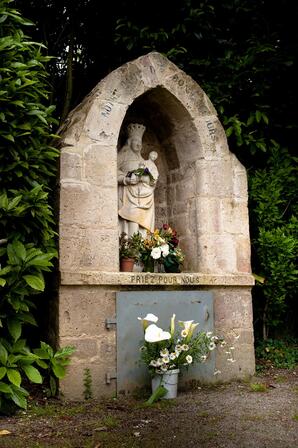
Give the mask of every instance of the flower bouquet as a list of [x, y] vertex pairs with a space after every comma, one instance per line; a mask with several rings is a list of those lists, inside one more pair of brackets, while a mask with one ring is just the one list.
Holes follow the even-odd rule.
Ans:
[[165, 272], [180, 272], [180, 268], [185, 257], [180, 248], [178, 247], [179, 243], [177, 236], [177, 232], [167, 224], [164, 224], [160, 229], [156, 229], [153, 233], [148, 232], [146, 237], [143, 242], [143, 246], [141, 250], [141, 259], [144, 265], [144, 271], [154, 272], [154, 265], [157, 263], [160, 267], [163, 266]]
[[168, 395], [167, 384], [164, 380], [164, 376], [167, 376], [175, 371], [177, 375], [181, 369], [186, 368], [196, 362], [205, 362], [210, 352], [214, 350], [219, 343], [222, 347], [226, 344], [224, 340], [215, 335], [211, 332], [195, 332], [199, 324], [192, 320], [188, 321], [179, 321], [180, 330], [176, 330], [175, 325], [175, 314], [171, 317], [169, 331], [165, 331], [156, 325], [158, 317], [153, 314], [148, 314], [144, 319], [137, 318], [143, 322], [144, 336], [144, 342], [140, 349], [141, 353], [141, 359], [148, 368], [153, 378], [152, 384], [157, 386], [149, 400], [154, 401], [164, 395], [164, 398], [173, 398], [177, 392], [177, 380], [176, 383], [176, 390]]
[[150, 182], [154, 182], [155, 180], [155, 179], [150, 171], [145, 165], [141, 165], [140, 167], [127, 173], [127, 177], [131, 177], [130, 178], [134, 175], [138, 177], [149, 176]]

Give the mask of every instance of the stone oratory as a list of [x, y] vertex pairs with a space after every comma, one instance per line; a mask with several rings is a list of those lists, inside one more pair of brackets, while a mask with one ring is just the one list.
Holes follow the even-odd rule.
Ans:
[[[130, 391], [145, 384], [146, 376], [139, 367], [137, 345], [142, 336], [136, 316], [143, 316], [148, 312], [154, 312], [167, 322], [173, 312], [181, 319], [193, 319], [200, 322], [201, 329], [207, 328], [230, 339], [237, 338], [234, 363], [226, 365], [221, 355], [212, 356], [208, 364], [189, 371], [184, 378], [185, 385], [192, 380], [208, 382], [227, 381], [252, 375], [255, 369], [252, 318], [251, 288], [254, 283], [250, 265], [250, 244], [247, 199], [247, 178], [245, 169], [229, 149], [224, 131], [213, 105], [198, 84], [161, 54], [153, 52], [128, 63], [113, 71], [97, 85], [76, 109], [71, 112], [60, 131], [61, 143], [59, 244], [60, 254], [59, 317], [59, 342], [61, 346], [72, 345], [76, 347], [66, 378], [61, 383], [60, 388], [66, 398], [82, 400], [84, 371], [90, 369], [94, 397]], [[120, 149], [125, 141], [125, 132], [129, 123], [142, 123], [146, 128], [143, 138], [142, 156], [146, 159], [152, 150], [158, 153], [157, 165], [159, 176], [155, 191], [155, 227], [168, 223], [178, 231], [182, 250], [186, 255], [182, 274], [119, 273], [118, 202], [117, 162]], [[214, 368], [222, 371], [220, 378], [213, 376]]]

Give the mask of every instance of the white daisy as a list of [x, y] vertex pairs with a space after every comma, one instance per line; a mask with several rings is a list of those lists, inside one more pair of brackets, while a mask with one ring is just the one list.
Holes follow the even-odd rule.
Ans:
[[183, 344], [181, 348], [183, 351], [188, 351], [189, 350], [189, 346], [187, 344]]
[[169, 354], [169, 352], [167, 348], [162, 349], [160, 352], [160, 356], [162, 357], [170, 355]]

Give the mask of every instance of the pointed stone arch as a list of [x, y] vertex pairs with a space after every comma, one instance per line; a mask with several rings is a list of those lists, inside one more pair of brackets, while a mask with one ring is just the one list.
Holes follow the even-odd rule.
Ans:
[[180, 232], [182, 249], [187, 253], [184, 270], [194, 272], [225, 274], [250, 272], [250, 247], [248, 223], [246, 173], [244, 168], [228, 148], [225, 134], [212, 104], [198, 84], [161, 54], [153, 52], [139, 58], [122, 66], [105, 77], [69, 116], [60, 132], [62, 137], [60, 211], [60, 265], [62, 271], [90, 270], [115, 272], [119, 271], [118, 248], [117, 182], [117, 150], [124, 126], [133, 119], [142, 120], [147, 127], [144, 137], [145, 150], [153, 146], [158, 147], [161, 176], [156, 193], [156, 207], [157, 225], [168, 221]]
[[[117, 368], [116, 355], [118, 335], [114, 325], [117, 319], [117, 293], [130, 290], [138, 294], [144, 291], [180, 291], [209, 291], [213, 298], [213, 312], [204, 311], [205, 322], [214, 314], [214, 331], [233, 341], [237, 334], [236, 362], [226, 366], [223, 357], [216, 355], [215, 368], [222, 370], [221, 381], [247, 377], [255, 372], [251, 296], [251, 287], [254, 282], [250, 272], [250, 246], [247, 201], [247, 182], [245, 169], [228, 148], [226, 137], [215, 110], [205, 93], [191, 78], [159, 53], [149, 53], [115, 70], [102, 80], [69, 116], [60, 130], [61, 140], [59, 243], [60, 257], [59, 314], [59, 345], [74, 345], [77, 350], [73, 356], [65, 379], [59, 384], [66, 398], [82, 399], [84, 371], [87, 365], [92, 375], [94, 398], [115, 393]], [[167, 222], [177, 228], [186, 257], [182, 274], [119, 273], [117, 156], [122, 143], [126, 124], [136, 119], [147, 126], [143, 140], [145, 155], [153, 148], [157, 150], [160, 176], [155, 194], [157, 225]], [[212, 383], [217, 379], [212, 375], [202, 379]], [[184, 319], [199, 319], [196, 313]], [[199, 375], [189, 379], [202, 380]], [[160, 299], [153, 299], [158, 306]]]

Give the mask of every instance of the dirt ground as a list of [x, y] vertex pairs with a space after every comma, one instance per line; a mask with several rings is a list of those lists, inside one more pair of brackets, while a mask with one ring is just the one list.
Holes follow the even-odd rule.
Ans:
[[114, 448], [118, 447], [137, 448], [179, 447], [228, 448], [298, 448], [298, 370], [272, 370], [254, 378], [248, 383], [234, 383], [209, 387], [203, 386], [189, 392], [180, 392], [176, 400], [163, 400], [150, 407], [144, 407], [144, 398], [121, 397], [117, 399], [104, 399], [100, 401], [88, 401], [72, 403], [63, 402], [57, 399], [45, 400], [32, 400], [28, 410], [19, 412], [16, 416], [0, 418], [0, 431], [7, 430], [9, 434], [0, 436], [0, 448], [38, 448], [42, 447], [77, 448]]

